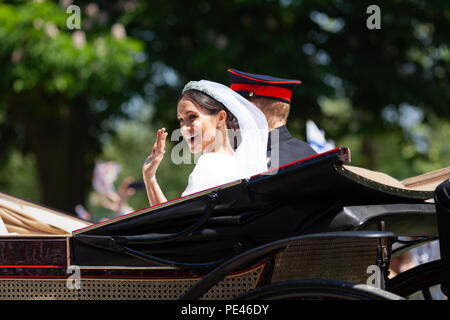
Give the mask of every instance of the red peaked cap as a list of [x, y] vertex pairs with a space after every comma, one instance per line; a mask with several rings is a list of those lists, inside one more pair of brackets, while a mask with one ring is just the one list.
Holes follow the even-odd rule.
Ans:
[[292, 92], [302, 81], [296, 80], [276, 78], [266, 75], [253, 74], [240, 71], [233, 69], [227, 69], [231, 82], [231, 89], [242, 95], [246, 98], [255, 96], [275, 99], [290, 103], [291, 101]]

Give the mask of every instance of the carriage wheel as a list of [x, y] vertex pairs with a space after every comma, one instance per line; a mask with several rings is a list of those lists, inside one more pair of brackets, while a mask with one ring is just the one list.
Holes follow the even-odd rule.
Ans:
[[415, 299], [434, 300], [447, 299], [440, 289], [442, 264], [440, 259], [434, 261], [428, 262], [412, 268], [395, 276], [395, 277], [388, 281], [386, 285], [387, 290], [408, 299]]
[[278, 300], [282, 299], [317, 300], [404, 300], [399, 296], [381, 289], [366, 285], [334, 280], [315, 279], [309, 280], [300, 280], [277, 282], [248, 292], [236, 298], [238, 300]]

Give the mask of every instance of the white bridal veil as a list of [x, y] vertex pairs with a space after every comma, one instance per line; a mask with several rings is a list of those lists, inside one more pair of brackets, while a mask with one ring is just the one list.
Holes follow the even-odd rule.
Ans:
[[[206, 80], [199, 81], [191, 81], [184, 87], [183, 92], [192, 89], [200, 91], [220, 102], [237, 118], [240, 130], [241, 141], [233, 156], [234, 160], [238, 164], [237, 169], [239, 172], [237, 177], [235, 173], [229, 175], [237, 179], [248, 178], [253, 175], [267, 171], [267, 155], [268, 125], [265, 116], [259, 109], [246, 99], [226, 86], [219, 83]], [[222, 184], [233, 181], [217, 181], [216, 186]], [[189, 186], [183, 195], [187, 193], [188, 189], [194, 191], [195, 187]], [[221, 170], [221, 168], [215, 168], [215, 170]], [[200, 165], [200, 158], [197, 165]], [[192, 174], [195, 174], [195, 168]], [[191, 176], [189, 180], [191, 184]]]

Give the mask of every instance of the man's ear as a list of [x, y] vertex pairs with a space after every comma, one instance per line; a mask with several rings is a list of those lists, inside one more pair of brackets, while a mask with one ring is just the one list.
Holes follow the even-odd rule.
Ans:
[[246, 99], [258, 108], [261, 109], [261, 105], [259, 104], [257, 99], [253, 98], [248, 98], [250, 99]]

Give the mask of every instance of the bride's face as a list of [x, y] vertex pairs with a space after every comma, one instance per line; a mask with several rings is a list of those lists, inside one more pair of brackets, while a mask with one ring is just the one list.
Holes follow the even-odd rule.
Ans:
[[181, 133], [188, 144], [192, 153], [196, 153], [204, 151], [215, 141], [219, 127], [222, 125], [220, 119], [220, 113], [215, 115], [205, 113], [205, 111], [200, 111], [194, 103], [188, 98], [184, 97], [179, 102], [177, 108], [177, 115], [180, 125]]

